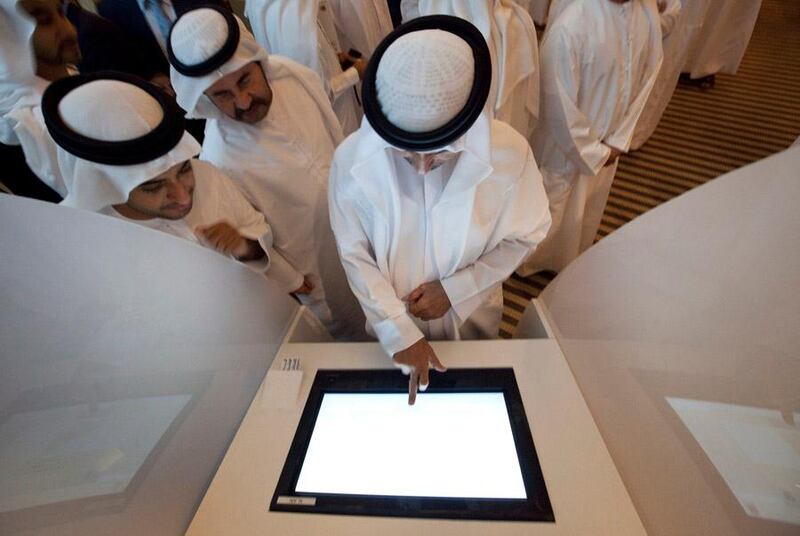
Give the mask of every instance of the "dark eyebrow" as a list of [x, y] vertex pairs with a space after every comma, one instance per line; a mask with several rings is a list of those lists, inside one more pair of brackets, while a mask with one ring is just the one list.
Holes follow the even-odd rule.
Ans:
[[183, 164], [180, 169], [180, 172], [183, 172], [188, 170], [191, 166], [191, 162], [190, 160], [186, 160]]
[[244, 79], [250, 75], [250, 71], [246, 72], [241, 76], [240, 77], [237, 82], [237, 85], [241, 84]]

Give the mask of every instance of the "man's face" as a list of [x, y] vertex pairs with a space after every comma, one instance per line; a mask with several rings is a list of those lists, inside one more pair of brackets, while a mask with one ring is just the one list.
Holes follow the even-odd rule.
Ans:
[[447, 151], [440, 151], [432, 153], [424, 153], [409, 151], [398, 151], [398, 154], [412, 166], [419, 175], [425, 174], [439, 167], [447, 161], [458, 157], [458, 153]]
[[36, 21], [36, 25], [32, 40], [35, 54], [37, 61], [52, 64], [62, 65], [78, 63], [81, 58], [76, 29], [65, 16], [65, 0], [20, 0], [20, 5]]
[[192, 207], [195, 182], [191, 161], [188, 160], [172, 167], [164, 173], [140, 185], [130, 192], [129, 197], [126, 203], [127, 208], [146, 217], [174, 220], [182, 219], [190, 212]]
[[267, 116], [272, 100], [272, 92], [259, 63], [253, 62], [223, 77], [204, 92], [218, 108], [231, 118], [250, 124], [256, 124]]

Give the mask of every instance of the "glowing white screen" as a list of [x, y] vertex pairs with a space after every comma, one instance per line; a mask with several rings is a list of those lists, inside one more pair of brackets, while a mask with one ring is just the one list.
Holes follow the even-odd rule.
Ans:
[[508, 498], [525, 499], [526, 495], [503, 393], [420, 393], [414, 406], [407, 406], [407, 394], [324, 394], [322, 403], [296, 487], [296, 492], [346, 494], [470, 498]]

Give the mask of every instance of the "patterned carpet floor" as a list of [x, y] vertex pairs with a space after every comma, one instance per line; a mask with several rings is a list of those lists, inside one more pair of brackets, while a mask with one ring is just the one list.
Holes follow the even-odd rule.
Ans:
[[[737, 75], [717, 75], [715, 87], [704, 90], [680, 81], [655, 133], [641, 149], [622, 156], [596, 240], [600, 240], [621, 226], [658, 205], [721, 175], [785, 149], [800, 135], [800, 3], [796, 0], [764, 0], [754, 32]], [[530, 299], [537, 296], [552, 279], [554, 274], [541, 273], [527, 278], [512, 276], [504, 285], [504, 312], [500, 336], [509, 338]]]

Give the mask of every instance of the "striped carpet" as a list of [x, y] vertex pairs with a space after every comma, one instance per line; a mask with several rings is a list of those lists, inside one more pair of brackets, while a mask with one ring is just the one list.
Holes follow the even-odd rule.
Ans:
[[[764, 0], [754, 32], [737, 75], [717, 75], [714, 89], [702, 90], [681, 81], [678, 86], [654, 135], [640, 150], [622, 156], [597, 238], [599, 240], [639, 215], [672, 198], [730, 171], [785, 149], [800, 135], [800, 3], [796, 0]], [[510, 337], [525, 307], [553, 279], [553, 274], [538, 274], [528, 278], [513, 276], [504, 285], [505, 307], [500, 335]]]

